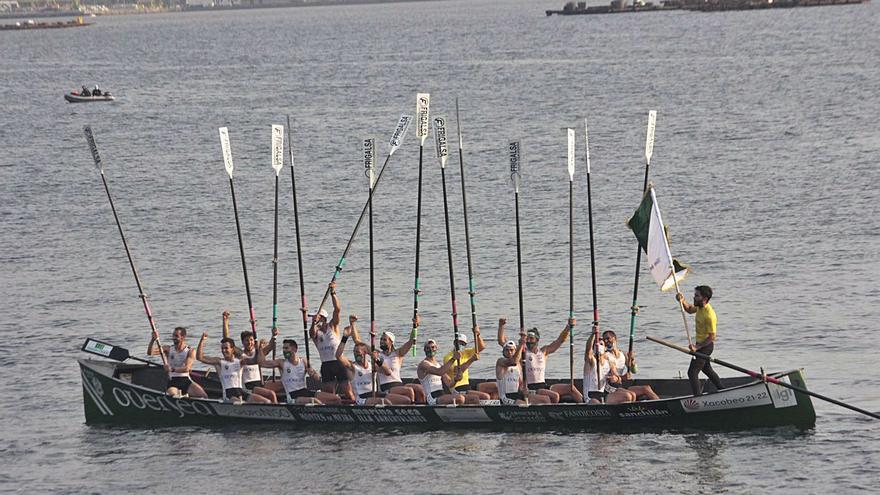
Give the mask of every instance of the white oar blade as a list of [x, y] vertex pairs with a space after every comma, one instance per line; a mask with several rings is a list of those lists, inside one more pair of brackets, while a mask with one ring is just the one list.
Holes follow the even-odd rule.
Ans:
[[272, 167], [275, 171], [277, 177], [283, 167], [284, 136], [284, 126], [280, 125], [272, 125]]
[[575, 180], [574, 179], [575, 167], [575, 130], [571, 128], [567, 128], [567, 166], [571, 181]]
[[657, 112], [653, 110], [649, 112], [646, 139], [645, 155], [646, 163], [650, 164], [650, 162], [653, 152], [654, 143], [654, 139], [656, 124], [656, 118]]
[[95, 164], [98, 169], [103, 173], [103, 164], [97, 148], [97, 147], [92, 130], [90, 126], [84, 126], [84, 133], [92, 155]]
[[420, 140], [421, 145], [423, 145], [428, 133], [429, 117], [430, 95], [427, 93], [417, 93], [417, 115], [418, 121], [417, 136]]
[[508, 150], [511, 177], [514, 183], [515, 192], [519, 193], [521, 164], [521, 141], [514, 141], [509, 143]]
[[590, 174], [591, 170], [590, 154], [590, 150], [588, 132], [588, 123], [587, 118], [584, 118], [584, 131], [585, 147], [587, 174]]
[[363, 161], [365, 172], [369, 180], [369, 185], [370, 189], [373, 189], [375, 182], [375, 140], [371, 138], [363, 140]]
[[220, 127], [219, 130], [222, 153], [226, 171], [231, 180], [233, 176], [233, 163], [230, 143], [228, 131], [227, 127]]
[[410, 115], [403, 114], [400, 118], [389, 143], [390, 145], [389, 156], [393, 154], [401, 145], [408, 129], [413, 119], [414, 118]]
[[446, 118], [439, 116], [433, 119], [434, 128], [435, 146], [437, 157], [441, 164], [441, 168], [445, 168], [448, 158], [448, 145], [446, 123]]

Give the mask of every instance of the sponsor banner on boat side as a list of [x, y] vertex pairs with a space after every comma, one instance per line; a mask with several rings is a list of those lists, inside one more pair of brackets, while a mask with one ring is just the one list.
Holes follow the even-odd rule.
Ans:
[[326, 423], [358, 423], [381, 424], [419, 424], [428, 422], [420, 410], [408, 408], [362, 407], [323, 407], [307, 407], [297, 411], [297, 415], [302, 421]]
[[296, 419], [284, 405], [264, 405], [223, 403], [213, 405], [218, 416], [230, 417], [260, 419], [281, 419], [291, 421], [296, 421]]
[[544, 423], [548, 422], [548, 417], [541, 411], [525, 406], [520, 408], [514, 408], [506, 409], [497, 413], [500, 420], [516, 423]]
[[555, 421], [588, 421], [612, 419], [613, 415], [609, 409], [602, 407], [566, 406], [570, 408], [554, 411], [549, 411], [547, 414], [549, 418]]
[[438, 407], [433, 409], [443, 422], [450, 423], [458, 423], [491, 422], [491, 419], [482, 408], [441, 407]]
[[215, 414], [210, 403], [194, 400], [183, 400], [170, 397], [166, 395], [140, 391], [136, 389], [122, 388], [114, 386], [111, 393], [117, 406], [124, 408], [136, 410], [173, 413], [180, 418], [187, 416], [211, 416]]
[[626, 405], [626, 408], [618, 413], [618, 418], [629, 420], [650, 419], [662, 417], [667, 417], [671, 416], [671, 413], [666, 405], [650, 405], [634, 403]]
[[[779, 385], [767, 383], [767, 387], [770, 393], [771, 400], [775, 408], [783, 408], [797, 405], [797, 400], [794, 391]], [[783, 376], [779, 380], [790, 384], [790, 381], [787, 376]]]
[[698, 397], [692, 397], [680, 400], [680, 402], [685, 412], [690, 413], [695, 413], [731, 409], [736, 409], [767, 405], [771, 405], [771, 399], [767, 389], [763, 383], [751, 386], [733, 390], [728, 390]]

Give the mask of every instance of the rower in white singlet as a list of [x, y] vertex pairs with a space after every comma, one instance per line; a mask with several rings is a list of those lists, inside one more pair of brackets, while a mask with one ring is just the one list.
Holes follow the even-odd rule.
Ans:
[[[339, 328], [341, 309], [341, 304], [336, 291], [336, 285], [335, 281], [328, 285], [333, 308], [332, 317], [328, 318], [328, 312], [322, 308], [316, 314], [312, 314], [312, 323], [309, 330], [309, 336], [316, 345], [321, 361], [320, 373], [322, 382], [322, 390], [329, 393], [339, 394], [342, 398], [354, 401], [355, 397], [351, 389], [348, 372], [336, 356], [336, 351], [341, 342], [341, 333]], [[352, 315], [350, 319], [350, 326], [355, 324], [357, 317]]]
[[605, 351], [604, 342], [600, 339], [598, 344], [599, 366], [599, 374], [597, 378], [596, 351], [594, 347], [595, 339], [595, 334], [591, 332], [585, 351], [584, 377], [583, 379], [584, 397], [589, 399], [589, 403], [599, 403], [604, 402], [610, 404], [634, 401], [635, 395], [623, 389], [609, 388], [608, 381], [609, 376], [617, 377], [616, 371], [611, 364]]
[[511, 405], [525, 403], [521, 385], [522, 372], [520, 362], [525, 340], [524, 331], [521, 335], [520, 346], [513, 341], [508, 341], [503, 348], [503, 356], [496, 361], [495, 371], [496, 377], [496, 381], [499, 397], [502, 404]]
[[[251, 393], [264, 397], [273, 403], [277, 403], [277, 398], [275, 392], [263, 386], [262, 374], [259, 365], [255, 364], [250, 366], [245, 366], [242, 371], [242, 379], [243, 387]], [[234, 350], [236, 357], [251, 360], [255, 363], [257, 362], [256, 351], [257, 347], [260, 347], [264, 353], [274, 349], [275, 343], [274, 337], [268, 344], [263, 341], [257, 343], [253, 332], [249, 331], [244, 331], [240, 333], [241, 348], [236, 347]], [[229, 338], [229, 329], [230, 313], [224, 310], [223, 317], [223, 338]]]
[[[401, 367], [405, 357], [411, 350], [415, 340], [411, 333], [410, 339], [399, 348], [395, 348], [395, 335], [388, 331], [381, 333], [379, 341], [380, 349], [379, 358], [376, 363], [376, 368], [377, 381], [381, 391], [407, 396], [414, 402], [426, 402], [421, 387], [417, 384], [403, 384], [400, 374]], [[419, 326], [420, 320], [418, 316], [414, 320], [414, 328]]]
[[[316, 392], [308, 388], [307, 378], [311, 377], [314, 381], [320, 381], [320, 376], [309, 365], [308, 361], [297, 356], [298, 344], [294, 339], [285, 339], [282, 344], [283, 359], [267, 360], [262, 352], [258, 353], [259, 363], [263, 368], [272, 369], [280, 369], [281, 375], [280, 383], [287, 403], [292, 404], [337, 404], [342, 403], [338, 395], [321, 391]], [[277, 336], [279, 331], [276, 327], [273, 331], [273, 336]]]
[[[554, 341], [547, 345], [539, 347], [540, 333], [536, 327], [528, 330], [526, 338], [526, 347], [524, 351], [524, 361], [526, 369], [526, 379], [530, 395], [537, 395], [547, 397], [550, 403], [558, 403], [560, 399], [560, 393], [566, 393], [571, 396], [571, 388], [563, 385], [562, 390], [557, 391], [545, 382], [545, 372], [549, 355], [557, 351], [568, 337], [571, 328], [575, 320], [571, 318]], [[507, 340], [504, 328], [507, 319], [499, 319], [498, 339], [499, 345], [503, 345]], [[545, 403], [544, 399], [530, 397], [531, 402]]]
[[612, 330], [607, 330], [602, 333], [602, 339], [606, 348], [606, 354], [612, 367], [614, 368], [616, 375], [610, 375], [608, 378], [610, 387], [617, 389], [623, 389], [623, 387], [634, 395], [633, 400], [658, 400], [659, 396], [655, 393], [650, 385], [633, 385], [628, 382], [631, 378], [628, 362], [634, 362], [634, 356], [626, 354], [619, 349], [616, 335]]
[[269, 403], [269, 400], [264, 397], [246, 392], [242, 387], [241, 370], [242, 366], [256, 364], [256, 358], [236, 358], [234, 341], [226, 337], [221, 340], [221, 348], [222, 358], [211, 357], [205, 356], [203, 347], [209, 333], [204, 332], [199, 342], [196, 354], [196, 358], [202, 363], [214, 366], [220, 379], [223, 392], [223, 399], [238, 402], [246, 399], [248, 403]]
[[191, 379], [190, 373], [195, 357], [195, 350], [185, 344], [186, 328], [177, 326], [172, 333], [172, 345], [164, 346], [160, 350], [158, 346], [153, 346], [158, 339], [158, 332], [153, 331], [153, 337], [148, 345], [147, 355], [157, 355], [164, 351], [167, 362], [164, 367], [169, 376], [169, 381], [165, 391], [170, 395], [175, 396], [187, 395], [192, 398], [206, 398], [207, 396], [203, 388]]
[[[465, 394], [447, 394], [444, 389], [444, 380], [448, 389], [453, 382], [448, 377], [447, 373], [461, 358], [459, 351], [454, 351], [451, 359], [440, 365], [436, 358], [438, 347], [435, 341], [432, 339], [427, 341], [423, 347], [426, 356], [419, 364], [417, 370], [417, 377], [423, 389], [427, 405], [463, 404], [465, 400]], [[469, 359], [461, 363], [461, 369], [466, 369], [479, 358], [474, 353]]]
[[[378, 391], [373, 392], [372, 359], [379, 360], [378, 351], [374, 351], [374, 357], [370, 359], [367, 345], [361, 341], [354, 326], [345, 327], [344, 333], [335, 356], [342, 366], [350, 373], [357, 405], [372, 405], [386, 403], [398, 405], [404, 405], [413, 403], [409, 397], [393, 393], [386, 393]], [[347, 340], [353, 335], [356, 343], [353, 352], [354, 360], [353, 362], [344, 356], [344, 350]]]

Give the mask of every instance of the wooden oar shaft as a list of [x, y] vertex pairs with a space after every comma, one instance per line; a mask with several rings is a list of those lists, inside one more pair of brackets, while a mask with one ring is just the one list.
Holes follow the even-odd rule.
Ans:
[[664, 340], [650, 336], [646, 336], [647, 339], [656, 343], [660, 344], [701, 359], [732, 369], [761, 380], [765, 380], [771, 383], [805, 394], [863, 414], [872, 417], [876, 419], [880, 419], [880, 415], [851, 405], [843, 402], [785, 382], [781, 380], [739, 366], [713, 357], [702, 353], [693, 351]]
[[459, 147], [460, 178], [461, 182], [462, 198], [462, 202], [468, 270], [468, 277], [469, 281], [468, 290], [471, 314], [472, 329], [474, 336], [474, 345], [478, 356], [479, 354], [479, 344], [476, 333], [477, 325], [477, 315], [475, 303], [475, 286], [470, 243], [468, 213], [466, 193], [465, 168], [463, 154], [463, 140], [460, 122], [458, 97], [456, 100], [456, 119]]
[[288, 150], [291, 172], [291, 179], [294, 214], [298, 271], [301, 300], [301, 308], [304, 337], [304, 344], [306, 352], [306, 360], [310, 365], [308, 327], [308, 308], [306, 295], [304, 285], [304, 279], [302, 255], [300, 229], [297, 200], [295, 172], [292, 149], [290, 116], [288, 114], [287, 118]]
[[255, 341], [257, 340], [257, 334], [255, 314], [249, 283], [243, 240], [240, 224], [236, 198], [234, 188], [234, 182], [231, 176], [229, 180], [231, 195], [233, 205], [235, 221], [242, 265], [243, 274], [249, 311], [251, 326]]

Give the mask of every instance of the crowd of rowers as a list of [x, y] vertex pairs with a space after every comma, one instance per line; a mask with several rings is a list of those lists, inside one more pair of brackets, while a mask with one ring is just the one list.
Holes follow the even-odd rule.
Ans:
[[[494, 399], [503, 404], [554, 404], [561, 401], [584, 403], [584, 393], [571, 383], [546, 384], [545, 379], [547, 360], [566, 340], [575, 321], [572, 317], [553, 342], [539, 347], [540, 333], [537, 328], [520, 332], [518, 341], [508, 340], [505, 329], [506, 318], [499, 319], [497, 340], [503, 351], [495, 366], [495, 380], [471, 386], [468, 370], [486, 348], [477, 325], [474, 329], [474, 347], [468, 347], [468, 337], [461, 332], [453, 349], [438, 361], [438, 344], [432, 339], [423, 344], [424, 357], [417, 366], [418, 383], [403, 383], [400, 374], [403, 361], [415, 344], [414, 336], [395, 348], [396, 335], [386, 331], [380, 335], [380, 348], [371, 353], [370, 346], [361, 339], [357, 327], [358, 316], [349, 315], [348, 325], [340, 330], [341, 305], [334, 283], [330, 283], [333, 316], [322, 310], [313, 316], [309, 334], [321, 358], [320, 374], [298, 353], [298, 343], [291, 338], [282, 341], [283, 359], [267, 359], [266, 355], [275, 349], [279, 329], [274, 328], [271, 340], [257, 342], [252, 331], [240, 332], [240, 348], [229, 335], [229, 312], [223, 312], [223, 336], [220, 347], [221, 357], [206, 356], [204, 346], [209, 332], [202, 333], [196, 351], [186, 344], [186, 329], [180, 326], [173, 331], [173, 344], [163, 347], [169, 379], [166, 392], [170, 395], [208, 398], [206, 391], [189, 377], [195, 360], [214, 367], [221, 383], [223, 401], [276, 404], [280, 395], [288, 403], [337, 405], [354, 403], [362, 405], [389, 404], [397, 405], [420, 404], [475, 404]], [[614, 331], [604, 331], [598, 343], [598, 368], [592, 333], [586, 345], [583, 380], [587, 402], [612, 404], [659, 398], [650, 386], [624, 386], [630, 378], [634, 356], [620, 351]], [[159, 355], [158, 334], [154, 333], [147, 349], [147, 355]], [[280, 380], [263, 380], [262, 369], [280, 370]], [[309, 377], [322, 383], [321, 390], [310, 390], [306, 384]], [[344, 355], [349, 339], [354, 343], [352, 360]], [[418, 315], [413, 321], [414, 328], [421, 324]]]

